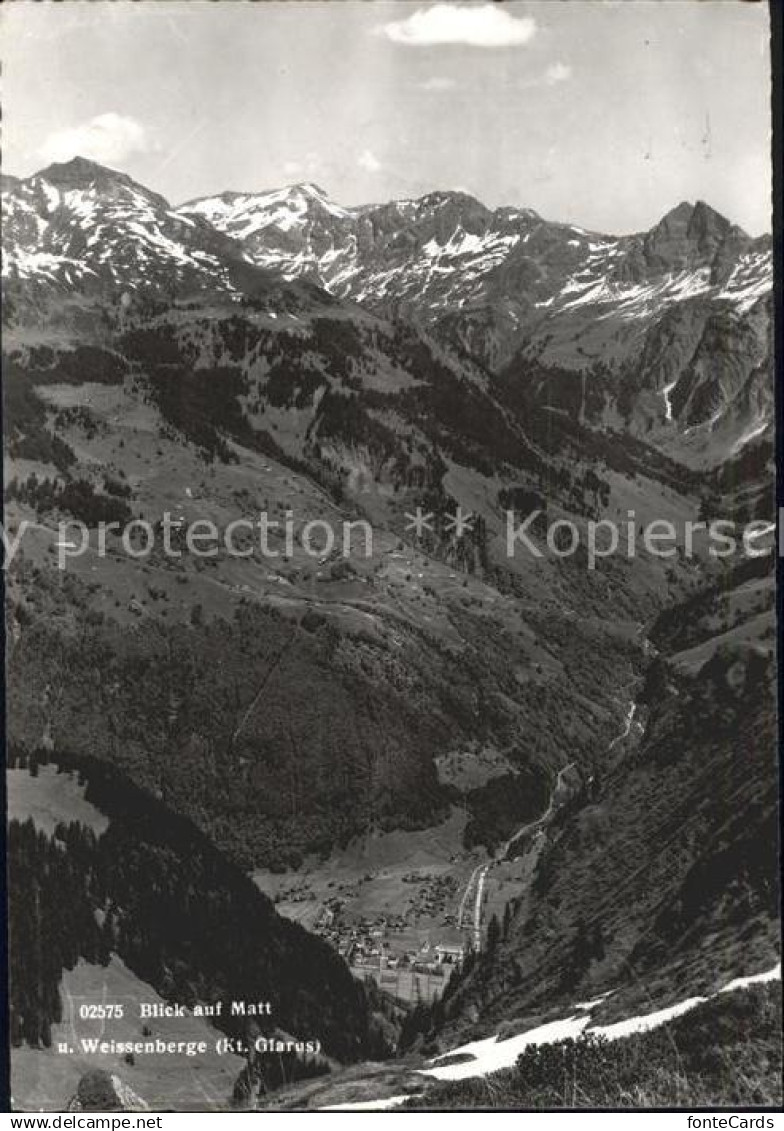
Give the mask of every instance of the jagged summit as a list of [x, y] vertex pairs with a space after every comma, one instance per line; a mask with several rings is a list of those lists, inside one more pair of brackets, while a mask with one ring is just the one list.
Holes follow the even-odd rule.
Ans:
[[475, 207], [490, 211], [478, 198], [462, 190], [433, 190], [413, 200], [421, 208], [450, 206]]
[[315, 182], [299, 182], [289, 186], [290, 190], [303, 192], [323, 198], [327, 199], [329, 196], [328, 192]]
[[282, 186], [269, 189], [247, 190], [224, 190], [217, 193], [190, 198], [177, 206], [181, 210], [192, 210], [207, 201], [219, 201], [229, 204], [239, 201], [264, 200], [283, 195], [306, 195], [324, 200], [329, 200], [329, 194], [324, 188], [314, 182], [295, 182]]
[[648, 232], [639, 237], [640, 245], [635, 251], [630, 269], [637, 280], [651, 272], [661, 273], [704, 269], [711, 271], [711, 277], [714, 282], [728, 279], [739, 256], [749, 250], [752, 240], [743, 230], [701, 199], [694, 204], [684, 201], [664, 215], [660, 221]]
[[106, 192], [118, 188], [133, 189], [159, 201], [165, 201], [162, 196], [133, 179], [130, 175], [81, 156], [77, 156], [68, 161], [53, 163], [33, 175], [33, 180], [37, 179], [44, 180], [60, 189], [94, 189], [100, 192]]
[[109, 176], [126, 179], [128, 175], [93, 160], [77, 155], [67, 161], [53, 163], [41, 170], [36, 174], [52, 181], [72, 181], [90, 179]]
[[668, 219], [677, 220], [688, 220], [695, 206], [692, 202], [684, 200], [666, 213], [662, 218], [662, 222]]
[[667, 231], [687, 239], [695, 239], [712, 233], [722, 237], [732, 230], [744, 235], [743, 231], [705, 201], [699, 200], [695, 203], [684, 201], [666, 213], [651, 231], [655, 233], [661, 231]]

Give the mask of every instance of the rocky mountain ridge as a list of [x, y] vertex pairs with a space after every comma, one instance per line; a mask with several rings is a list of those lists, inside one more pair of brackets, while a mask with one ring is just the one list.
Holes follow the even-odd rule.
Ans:
[[[493, 370], [524, 370], [532, 366], [591, 380], [596, 387], [593, 406], [583, 396], [579, 413], [597, 426], [628, 427], [640, 434], [663, 429], [662, 444], [666, 445], [673, 425], [712, 430], [729, 414], [743, 422], [740, 436], [763, 432], [769, 413], [757, 371], [769, 362], [769, 298], [772, 282], [770, 237], [751, 238], [703, 201], [680, 203], [647, 232], [620, 237], [544, 220], [530, 209], [500, 208], [492, 211], [465, 193], [437, 192], [418, 199], [351, 208], [338, 207], [317, 186], [307, 185], [260, 194], [230, 194], [188, 202], [178, 213], [204, 219], [241, 242], [248, 259], [290, 277], [310, 277], [339, 297], [351, 299], [380, 314], [410, 317], [435, 328]], [[703, 338], [715, 336], [715, 323], [722, 323], [736, 362], [732, 379], [699, 380], [694, 375]], [[670, 355], [652, 372], [651, 356], [666, 338]], [[754, 376], [755, 408], [733, 402], [748, 396], [747, 381]], [[642, 378], [629, 397], [630, 377], [642, 370]]]
[[[5, 176], [3, 184], [3, 281], [7, 323], [72, 326], [77, 319], [87, 328], [90, 308], [98, 308], [91, 321], [103, 324], [114, 311], [119, 318], [179, 302], [233, 304], [244, 298], [276, 310], [319, 306], [319, 290], [304, 284], [285, 284], [278, 273], [270, 274], [250, 264], [240, 246], [207, 222], [176, 213], [164, 198], [125, 175], [80, 157], [66, 163], [55, 164], [24, 180]], [[81, 317], [65, 316], [63, 308], [81, 311]], [[329, 296], [322, 294], [323, 303], [330, 304]]]
[[[489, 208], [461, 192], [433, 192], [423, 198], [355, 208], [341, 208], [311, 184], [273, 192], [199, 199], [177, 209], [181, 215], [204, 218], [238, 241], [255, 264], [279, 270], [287, 277], [310, 277], [335, 294], [380, 314], [421, 321], [495, 371], [507, 371], [527, 387], [529, 370], [545, 370], [547, 400], [554, 382], [567, 385], [566, 396], [554, 396], [558, 407], [592, 424], [647, 434], [674, 454], [709, 463], [728, 430], [739, 445], [766, 431], [771, 414], [766, 369], [769, 362], [769, 296], [772, 285], [772, 251], [768, 237], [753, 239], [704, 202], [681, 202], [646, 233], [618, 236], [589, 232], [574, 225], [550, 223], [529, 209]], [[706, 351], [715, 356], [715, 336], [722, 335], [730, 360], [719, 375], [700, 373]], [[575, 389], [588, 379], [594, 388], [574, 405]]]
[[694, 466], [708, 466], [770, 432], [772, 408], [770, 369], [771, 238], [752, 238], [704, 202], [681, 202], [647, 232], [614, 237], [543, 219], [529, 208], [490, 208], [463, 192], [433, 192], [417, 199], [346, 208], [334, 203], [320, 187], [309, 182], [270, 192], [219, 194], [174, 207], [125, 175], [77, 157], [23, 180], [4, 178], [4, 268], [8, 320], [58, 320], [63, 309], [96, 302], [123, 314], [142, 305], [203, 302], [234, 306], [250, 302], [276, 316], [296, 318], [342, 301], [354, 312], [414, 322], [512, 385], [512, 398], [524, 413], [532, 403], [572, 416], [587, 426], [642, 435], [663, 451]]

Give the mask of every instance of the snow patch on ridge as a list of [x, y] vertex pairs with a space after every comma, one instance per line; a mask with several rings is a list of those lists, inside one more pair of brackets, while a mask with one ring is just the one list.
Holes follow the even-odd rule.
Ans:
[[[420, 1070], [423, 1074], [446, 1080], [458, 1080], [485, 1075], [514, 1065], [518, 1057], [527, 1046], [558, 1042], [588, 1033], [614, 1040], [649, 1031], [691, 1010], [710, 999], [702, 996], [691, 997], [673, 1005], [648, 1014], [639, 1015], [605, 1026], [590, 1026], [590, 1010], [596, 1007], [609, 995], [605, 994], [593, 1001], [576, 1004], [573, 1008], [587, 1012], [550, 1022], [509, 1038], [501, 1039], [497, 1036], [471, 1042], [433, 1058], [428, 1067]], [[771, 969], [754, 975], [737, 977], [722, 987], [712, 996], [781, 979], [781, 963]], [[467, 1061], [439, 1066], [439, 1061], [460, 1056], [471, 1057]]]

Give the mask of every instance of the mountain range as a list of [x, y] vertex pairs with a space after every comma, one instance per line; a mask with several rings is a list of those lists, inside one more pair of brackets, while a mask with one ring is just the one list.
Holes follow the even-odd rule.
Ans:
[[117, 295], [239, 298], [243, 294], [295, 317], [298, 309], [335, 297], [384, 318], [411, 318], [535, 401], [595, 427], [630, 430], [684, 461], [704, 466], [769, 430], [771, 406], [769, 386], [772, 249], [770, 237], [751, 238], [704, 202], [678, 204], [647, 232], [615, 237], [545, 220], [529, 209], [508, 207], [491, 210], [463, 192], [435, 192], [418, 199], [347, 208], [334, 203], [318, 185], [304, 184], [258, 194], [229, 193], [194, 200], [176, 208], [126, 176], [78, 158], [25, 179], [4, 178], [4, 267], [10, 299], [24, 280], [25, 300], [45, 303], [47, 292], [65, 292], [76, 283], [88, 295], [97, 288]]

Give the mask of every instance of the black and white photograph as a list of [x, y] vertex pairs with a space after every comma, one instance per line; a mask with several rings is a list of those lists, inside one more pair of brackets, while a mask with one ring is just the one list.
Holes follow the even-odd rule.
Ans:
[[2, 5], [2, 344], [7, 982], [7, 1111], [11, 1127], [175, 1128], [177, 1112], [208, 1121], [253, 1113], [521, 1112], [534, 1121], [600, 1112], [682, 1112], [681, 1127], [771, 1127], [783, 1101], [776, 594], [777, 532], [771, 24], [777, 11], [759, 0], [12, 0]]

